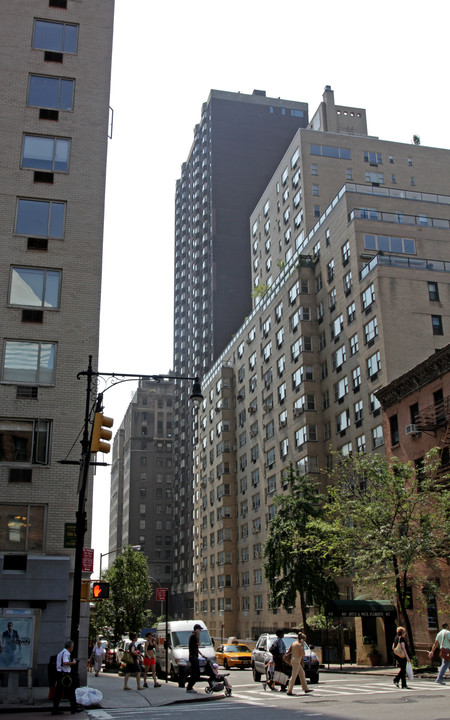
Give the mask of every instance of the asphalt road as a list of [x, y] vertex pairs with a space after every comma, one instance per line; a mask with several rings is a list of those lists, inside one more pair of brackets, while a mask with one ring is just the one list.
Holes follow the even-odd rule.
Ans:
[[[250, 671], [231, 670], [229, 680], [233, 687], [232, 696], [228, 699], [218, 695], [215, 701], [174, 705], [156, 708], [119, 708], [112, 710], [91, 710], [87, 712], [90, 720], [128, 720], [132, 718], [139, 720], [164, 720], [169, 717], [175, 720], [179, 714], [181, 720], [214, 720], [216, 715], [218, 720], [274, 720], [281, 712], [285, 720], [304, 718], [314, 718], [326, 720], [377, 720], [381, 718], [401, 720], [450, 720], [450, 681], [445, 687], [437, 685], [430, 679], [419, 679], [410, 683], [412, 690], [399, 690], [393, 685], [392, 677], [343, 674], [321, 673], [319, 685], [309, 685], [315, 691], [305, 696], [298, 685], [294, 689], [295, 697], [287, 697], [284, 693], [264, 691], [263, 684], [254, 682]], [[204, 682], [197, 684], [200, 691], [204, 690]]]

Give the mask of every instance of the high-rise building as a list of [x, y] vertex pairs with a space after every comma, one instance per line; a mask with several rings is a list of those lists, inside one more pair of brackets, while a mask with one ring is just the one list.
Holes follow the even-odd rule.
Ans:
[[[194, 129], [194, 141], [177, 183], [175, 209], [175, 279], [174, 374], [203, 375], [231, 339], [251, 309], [251, 261], [248, 233], [249, 216], [297, 129], [306, 127], [308, 122], [308, 105], [304, 103], [266, 97], [265, 92], [256, 90], [251, 95], [213, 90], [202, 108], [201, 122]], [[178, 535], [178, 555], [174, 570], [176, 580], [174, 613], [183, 616], [192, 608], [192, 550], [190, 493], [186, 491], [183, 511], [179, 502], [175, 502], [175, 525]], [[176, 383], [175, 388], [174, 429], [175, 459], [174, 463], [175, 497], [181, 498], [181, 490], [191, 490], [192, 436], [192, 417], [186, 390]]]
[[[450, 270], [448, 243], [450, 224], [450, 151], [387, 141], [367, 135], [363, 109], [335, 105], [331, 88], [326, 88], [322, 105], [309, 127], [298, 130], [250, 215], [250, 238], [254, 307], [202, 381], [204, 401], [199, 411], [192, 486], [194, 501], [194, 614], [203, 618], [214, 636], [258, 637], [261, 630], [299, 624], [298, 613], [271, 609], [263, 565], [263, 545], [274, 510], [273, 496], [287, 487], [286, 475], [291, 465], [325, 485], [327, 468], [333, 461], [332, 452], [384, 452], [383, 423], [376, 391], [450, 342]], [[341, 584], [342, 597], [352, 597], [351, 579]], [[332, 131], [322, 130], [321, 112]]]
[[[112, 457], [110, 505], [109, 565], [127, 544], [139, 548], [147, 558], [150, 579], [162, 587], [170, 587], [171, 583], [174, 540], [172, 494], [172, 446], [173, 382], [141, 379], [114, 440]], [[159, 607], [153, 606], [159, 615]]]
[[[98, 348], [105, 178], [108, 135], [109, 95], [114, 2], [65, 0], [29, 0], [24, 3], [3, 3], [0, 12], [1, 104], [0, 191], [0, 302], [1, 306], [0, 465], [0, 630], [11, 620], [21, 639], [8, 666], [33, 667], [33, 679], [41, 686], [47, 685], [47, 664], [69, 636], [74, 562], [73, 530], [78, 503], [78, 466], [60, 465], [59, 460], [80, 458], [79, 438], [85, 413], [86, 392], [76, 373], [86, 369], [91, 354], [95, 368]], [[82, 604], [79, 657], [87, 657], [87, 603]], [[86, 504], [90, 529], [91, 494]], [[84, 544], [89, 548], [89, 529]], [[4, 651], [0, 667], [5, 667]]]

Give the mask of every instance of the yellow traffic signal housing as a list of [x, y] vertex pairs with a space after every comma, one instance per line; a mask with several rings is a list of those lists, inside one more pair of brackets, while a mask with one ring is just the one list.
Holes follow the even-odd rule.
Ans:
[[91, 452], [98, 452], [109, 453], [111, 449], [109, 442], [104, 442], [112, 439], [112, 431], [107, 428], [112, 428], [114, 421], [113, 419], [103, 415], [100, 411], [95, 414], [92, 436], [91, 447]]
[[82, 580], [80, 598], [82, 602], [86, 602], [90, 601], [89, 595], [90, 587], [90, 581], [86, 581]]
[[102, 582], [95, 582], [92, 587], [93, 600], [101, 600], [109, 597], [109, 583], [101, 581]]

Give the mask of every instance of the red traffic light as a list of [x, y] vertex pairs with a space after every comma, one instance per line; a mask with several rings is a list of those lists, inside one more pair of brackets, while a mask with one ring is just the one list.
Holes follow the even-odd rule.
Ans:
[[105, 582], [97, 582], [93, 584], [92, 590], [93, 598], [95, 600], [101, 600], [109, 597], [109, 583]]

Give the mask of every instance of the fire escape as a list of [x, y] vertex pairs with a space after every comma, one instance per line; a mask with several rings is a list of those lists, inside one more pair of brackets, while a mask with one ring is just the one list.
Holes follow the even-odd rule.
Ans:
[[446, 468], [450, 463], [450, 396], [440, 399], [432, 405], [423, 408], [415, 417], [415, 425], [416, 431], [434, 435], [437, 439], [439, 435], [438, 444], [441, 450], [441, 458], [442, 466]]

